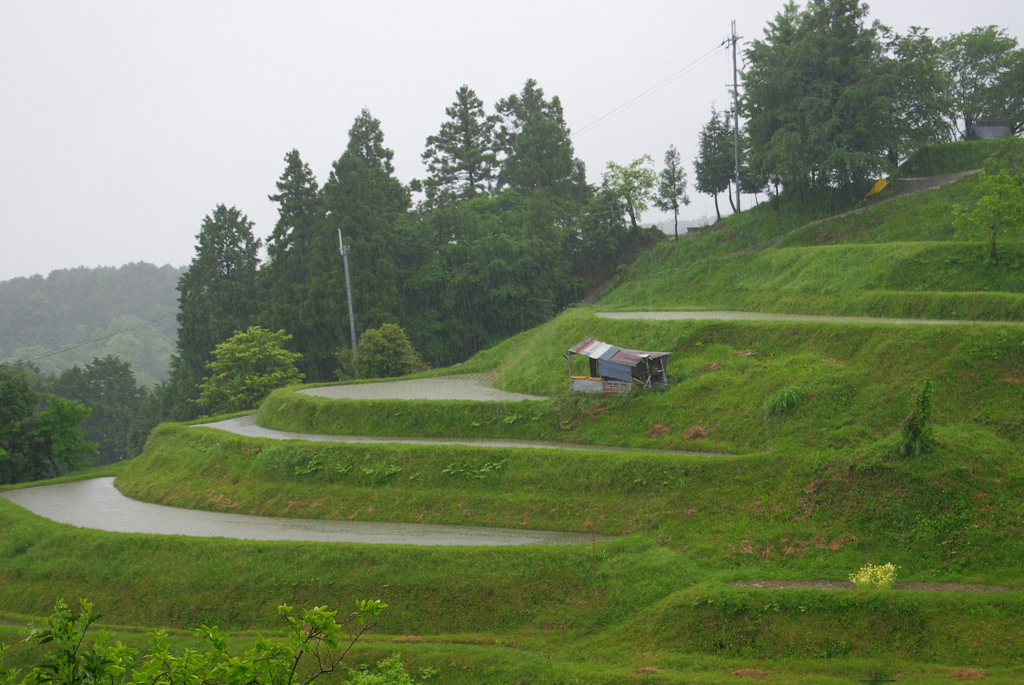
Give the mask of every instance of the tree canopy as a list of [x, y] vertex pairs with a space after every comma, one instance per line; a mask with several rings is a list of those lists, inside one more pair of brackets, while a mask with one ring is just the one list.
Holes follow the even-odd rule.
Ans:
[[603, 188], [621, 198], [634, 231], [639, 230], [638, 222], [641, 216], [648, 208], [654, 196], [658, 178], [656, 173], [651, 167], [653, 160], [649, 155], [645, 155], [624, 166], [619, 165], [612, 161], [607, 162], [607, 169], [603, 176]]
[[480, 193], [491, 191], [496, 178], [498, 165], [494, 134], [499, 115], [486, 115], [483, 103], [472, 89], [464, 85], [457, 91], [455, 102], [444, 111], [449, 119], [441, 124], [439, 133], [428, 137], [422, 157], [429, 174], [424, 184], [429, 204], [434, 205], [453, 199], [469, 199]]
[[95, 358], [83, 368], [75, 366], [60, 375], [53, 387], [54, 394], [79, 402], [90, 410], [90, 416], [82, 423], [85, 439], [98, 444], [98, 452], [93, 460], [94, 464], [109, 464], [129, 458], [128, 439], [132, 424], [138, 417], [147, 392], [145, 388], [138, 385], [130, 364], [112, 356]]
[[699, 136], [699, 153], [694, 163], [695, 177], [695, 186], [698, 191], [713, 196], [717, 219], [722, 218], [718, 202], [718, 194], [729, 189], [735, 168], [734, 159], [733, 134], [729, 122], [731, 116], [729, 112], [719, 113], [712, 107], [711, 119], [702, 127]]
[[198, 398], [197, 388], [214, 347], [236, 331], [247, 328], [258, 313], [257, 269], [259, 264], [258, 252], [262, 242], [253, 235], [253, 223], [236, 207], [229, 208], [222, 204], [205, 217], [197, 240], [196, 255], [178, 284], [179, 298], [178, 321], [180, 325], [176, 352], [172, 360], [171, 382], [177, 387], [178, 403], [175, 410], [175, 419], [185, 420], [195, 415], [194, 406], [189, 402]]
[[681, 206], [688, 205], [691, 201], [686, 193], [687, 177], [679, 151], [672, 144], [666, 152], [664, 158], [664, 167], [658, 176], [657, 195], [655, 199], [656, 206], [663, 211], [672, 211], [674, 220], [675, 238], [678, 239], [678, 213]]
[[199, 402], [210, 414], [227, 413], [256, 408], [261, 401], [274, 389], [301, 382], [304, 378], [295, 365], [302, 355], [287, 350], [286, 346], [291, 340], [291, 336], [282, 331], [272, 332], [254, 325], [244, 332], [237, 333], [215, 347], [212, 354], [213, 360], [206, 365], [211, 375], [198, 387], [201, 391]]
[[[939, 41], [942, 64], [950, 79], [951, 118], [961, 140], [969, 138], [975, 125], [982, 119], [1010, 119], [1018, 131], [1021, 123], [1011, 110], [1020, 97], [1020, 80], [1013, 84], [1015, 71], [1024, 57], [1017, 48], [1017, 40], [1009, 36], [1006, 31], [995, 26], [975, 27], [969, 32], [957, 33]], [[1019, 86], [1014, 93], [1014, 85]]]
[[886, 153], [893, 140], [895, 82], [889, 75], [879, 27], [866, 25], [867, 7], [858, 0], [811, 0], [803, 11], [791, 2], [770, 22], [763, 39], [755, 40], [746, 52], [748, 67], [744, 74], [745, 92], [742, 104], [755, 165], [780, 178], [786, 187], [802, 194], [821, 186], [837, 187], [850, 198], [859, 194], [864, 182], [886, 168]]
[[54, 395], [44, 398], [31, 388], [27, 369], [0, 363], [0, 484], [9, 484], [57, 476], [85, 464], [85, 458], [96, 451], [97, 446], [87, 441], [81, 428], [82, 422], [90, 415], [90, 410], [77, 402]]

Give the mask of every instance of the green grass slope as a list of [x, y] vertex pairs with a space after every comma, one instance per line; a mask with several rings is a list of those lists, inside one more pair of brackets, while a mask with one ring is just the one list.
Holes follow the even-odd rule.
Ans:
[[[569, 311], [508, 347], [497, 379], [506, 389], [552, 397], [551, 401], [502, 403], [330, 400], [282, 390], [272, 395], [259, 411], [257, 422], [267, 427], [313, 433], [548, 440], [624, 447], [737, 453], [783, 450], [787, 453], [864, 446], [896, 432], [923, 380], [930, 377], [935, 387], [936, 422], [940, 425], [972, 424], [1014, 444], [1022, 437], [1024, 325], [953, 326], [694, 321], [634, 321], [597, 318], [592, 308]], [[618, 398], [569, 395], [564, 352], [587, 334], [627, 347], [673, 352], [668, 368], [673, 384], [667, 392], [636, 393]], [[787, 413], [767, 416], [764, 405], [770, 397], [796, 385], [804, 398]], [[693, 425], [707, 429], [706, 438], [686, 437]]]
[[[1024, 315], [1024, 250], [1018, 241], [1007, 240], [999, 247], [1006, 257], [999, 265], [990, 264], [983, 244], [955, 240], [951, 208], [958, 203], [969, 207], [978, 200], [978, 176], [972, 175], [932, 190], [897, 196], [900, 182], [859, 207], [846, 207], [835, 217], [827, 210], [813, 211], [806, 205], [763, 203], [753, 209], [648, 252], [605, 293], [600, 305], [612, 309], [740, 309], [783, 312], [980, 320], [1021, 320]], [[929, 147], [905, 165], [904, 177], [916, 171], [964, 171], [982, 166], [986, 155], [1000, 148], [988, 141], [984, 143]]]

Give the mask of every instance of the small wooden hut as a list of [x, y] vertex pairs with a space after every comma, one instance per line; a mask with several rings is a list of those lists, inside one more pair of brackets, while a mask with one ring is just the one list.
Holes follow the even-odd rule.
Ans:
[[[567, 357], [572, 391], [611, 394], [627, 393], [635, 387], [651, 388], [668, 386], [668, 378], [666, 368], [668, 352], [652, 352], [628, 349], [615, 346], [600, 341], [593, 337], [587, 337], [568, 350]], [[579, 355], [589, 358], [590, 376], [573, 375], [573, 355]]]

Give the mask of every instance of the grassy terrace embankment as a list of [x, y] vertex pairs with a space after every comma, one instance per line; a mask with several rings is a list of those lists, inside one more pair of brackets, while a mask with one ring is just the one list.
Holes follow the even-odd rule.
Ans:
[[[264, 403], [257, 422], [271, 428], [313, 433], [547, 440], [658, 449], [742, 453], [775, 449], [801, 452], [863, 445], [890, 436], [899, 426], [925, 377], [935, 384], [936, 421], [941, 425], [974, 424], [1012, 442], [1021, 438], [1024, 373], [1024, 326], [949, 326], [690, 321], [637, 321], [596, 318], [590, 308], [572, 311], [508, 345], [497, 381], [504, 389], [553, 397], [549, 402], [482, 403], [384, 400], [368, 402], [324, 399], [279, 390]], [[626, 347], [673, 352], [668, 369], [674, 385], [666, 392], [637, 393], [614, 399], [568, 395], [564, 351], [588, 334]], [[767, 417], [763, 406], [769, 397], [796, 385], [804, 397], [788, 413]], [[696, 424], [707, 429], [707, 438], [686, 438], [686, 432]], [[652, 428], [657, 424], [671, 428], [669, 432]]]
[[[951, 211], [955, 203], [970, 207], [978, 198], [978, 176], [972, 175], [933, 190], [898, 196], [900, 181], [857, 208], [845, 208], [837, 216], [824, 197], [808, 203], [763, 204], [710, 228], [698, 230], [677, 243], [664, 244], [643, 255], [602, 297], [601, 307], [612, 309], [728, 309], [845, 315], [902, 316], [972, 320], [1021, 320], [1024, 315], [1024, 251], [1017, 241], [1005, 240], [1000, 248], [1003, 257], [999, 266], [988, 264], [988, 248], [982, 244], [956, 240]], [[998, 141], [930, 147], [906, 164], [901, 176], [920, 176], [979, 168], [988, 154], [999, 149]]]

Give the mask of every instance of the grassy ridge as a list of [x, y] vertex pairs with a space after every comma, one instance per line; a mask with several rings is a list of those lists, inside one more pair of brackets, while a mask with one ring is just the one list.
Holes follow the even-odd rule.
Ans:
[[[582, 651], [564, 643], [557, 629], [513, 639], [487, 635], [458, 635], [417, 638], [368, 636], [356, 646], [347, 662], [351, 666], [374, 663], [398, 652], [409, 673], [416, 676], [425, 666], [439, 671], [433, 681], [456, 685], [486, 683], [514, 685], [525, 682], [541, 685], [636, 683], [650, 681], [653, 674], [660, 683], [708, 684], [736, 681], [729, 674], [738, 670], [756, 668], [770, 671], [770, 682], [791, 685], [817, 685], [844, 684], [886, 676], [919, 685], [950, 682], [954, 667], [916, 662], [844, 657], [775, 661], [752, 656], [709, 656], [666, 652], [626, 653], [626, 645], [613, 643], [602, 648], [590, 644]], [[36, 663], [45, 651], [16, 643], [8, 654], [8, 665], [23, 668]], [[991, 665], [985, 682], [998, 685], [1019, 683], [1024, 670]], [[126, 644], [143, 651], [146, 647], [145, 635], [139, 631], [98, 626]], [[239, 651], [252, 643], [253, 635], [245, 632], [228, 638], [228, 650]], [[18, 643], [17, 629], [0, 625], [0, 642]], [[172, 633], [168, 641], [174, 646], [196, 646], [196, 640]], [[327, 676], [322, 682], [339, 683], [344, 676]], [[654, 666], [661, 672], [653, 673], [636, 670]]]
[[955, 173], [968, 170], [982, 168], [989, 157], [998, 150], [1002, 141], [988, 140], [926, 145], [915, 152], [913, 156], [902, 165], [899, 171], [899, 176], [905, 178], [934, 176]]
[[785, 578], [842, 580], [867, 559], [886, 559], [902, 566], [901, 579], [929, 581], [969, 579], [973, 582], [1020, 585], [1019, 560], [1024, 554], [1024, 505], [1017, 496], [1024, 488], [1024, 468], [1006, 443], [964, 425], [940, 430], [941, 448], [931, 457], [908, 461], [892, 460], [893, 441], [884, 441], [861, 450], [784, 456], [772, 454], [713, 460], [637, 454], [563, 453], [556, 459], [546, 450], [407, 446], [340, 445], [246, 439], [194, 429], [165, 428], [153, 439], [150, 454], [129, 465], [117, 483], [132, 498], [209, 510], [328, 519], [378, 520], [564, 530], [605, 534], [640, 533], [684, 566], [697, 562], [709, 574], [725, 573], [729, 579]]
[[[836, 592], [809, 590], [765, 591], [706, 585], [680, 591], [628, 622], [579, 645], [580, 650], [607, 648], [626, 639], [657, 646], [657, 660], [668, 665], [686, 659], [682, 655], [695, 653], [774, 660], [794, 658], [830, 659], [853, 656], [863, 658], [893, 656], [912, 661], [929, 659], [947, 663], [964, 662], [990, 666], [1018, 663], [1024, 658], [1024, 626], [1020, 623], [1024, 598], [1008, 599], [989, 595], [870, 592]], [[978, 630], [1003, 633], [1005, 642], [978, 649]]]
[[[971, 205], [978, 200], [978, 176], [970, 176], [937, 189], [878, 201], [859, 210], [830, 218], [765, 204], [676, 242], [661, 245], [642, 256], [603, 296], [601, 306], [616, 309], [724, 308], [782, 312], [993, 320], [1021, 320], [1023, 315], [1021, 292], [1024, 272], [1024, 250], [1017, 241], [1004, 241], [1000, 248], [1007, 258], [999, 265], [989, 264], [984, 244], [953, 241], [952, 205]], [[977, 149], [989, 151], [993, 146], [983, 145]]]
[[[588, 548], [453, 549], [259, 542], [107, 534], [44, 522], [0, 501], [0, 525], [12, 532], [0, 542], [0, 603], [22, 613], [43, 613], [54, 595], [86, 594], [105, 608], [107, 620], [122, 624], [186, 626], [208, 623], [234, 628], [270, 628], [276, 625], [275, 605], [283, 602], [305, 605], [327, 602], [343, 607], [352, 597], [381, 596], [396, 608], [382, 628], [385, 634], [479, 635], [468, 640], [487, 644], [516, 642], [543, 654], [538, 636], [547, 629], [558, 653], [609, 665], [635, 662], [642, 653], [659, 665], [685, 667], [686, 654], [764, 659], [822, 657], [821, 649], [834, 650], [828, 657], [927, 659], [934, 663], [996, 665], [1013, 656], [1020, 643], [1006, 644], [1020, 629], [1021, 595], [959, 596], [876, 594], [845, 591], [761, 591], [703, 583], [709, 574], [702, 563], [638, 537], [599, 545], [596, 570]], [[804, 569], [811, 568], [828, 551], [812, 550], [804, 557]], [[739, 554], [722, 558], [722, 568], [751, 556]], [[741, 574], [722, 571], [713, 575], [724, 579]], [[872, 638], [871, 632], [882, 625], [886, 630]]]
[[[257, 421], [267, 427], [313, 433], [547, 440], [643, 448], [742, 453], [775, 449], [787, 452], [852, 447], [882, 439], [898, 428], [920, 383], [929, 377], [935, 385], [936, 421], [941, 425], [975, 424], [1014, 444], [1022, 437], [1021, 369], [1024, 364], [1024, 326], [890, 326], [884, 325], [691, 321], [625, 321], [596, 318], [590, 309], [570, 311], [509, 349], [496, 381], [508, 390], [553, 396], [550, 402], [485, 403], [410, 401], [343, 401], [299, 395], [289, 390], [276, 391], [262, 406]], [[675, 382], [668, 392], [638, 393], [617, 399], [571, 396], [566, 393], [567, 372], [558, 355], [587, 334], [627, 347], [673, 352], [668, 369]], [[764, 406], [770, 396], [797, 385], [805, 398], [787, 414], [766, 417]], [[685, 435], [696, 424], [708, 429], [707, 438], [689, 439]], [[669, 434], [650, 433], [655, 423], [672, 428]]]

